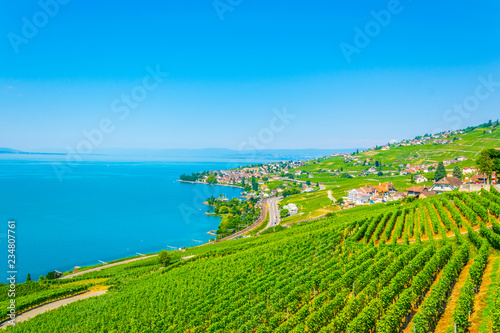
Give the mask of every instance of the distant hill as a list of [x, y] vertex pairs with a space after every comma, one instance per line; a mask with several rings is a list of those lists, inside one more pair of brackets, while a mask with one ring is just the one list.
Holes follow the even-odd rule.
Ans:
[[0, 148], [0, 154], [26, 154], [26, 152], [21, 151], [8, 148]]
[[18, 150], [7, 148], [0, 148], [0, 154], [16, 154], [35, 155], [63, 155], [65, 154], [56, 153], [52, 153], [34, 152], [26, 152]]
[[207, 148], [205, 149], [96, 149], [95, 154], [123, 155], [148, 157], [146, 156], [157, 157], [205, 157], [220, 158], [243, 159], [255, 158], [262, 159], [288, 159], [292, 160], [317, 158], [318, 157], [330, 155], [334, 153], [353, 153], [357, 148], [349, 149], [273, 149], [251, 150], [236, 150], [221, 148]]

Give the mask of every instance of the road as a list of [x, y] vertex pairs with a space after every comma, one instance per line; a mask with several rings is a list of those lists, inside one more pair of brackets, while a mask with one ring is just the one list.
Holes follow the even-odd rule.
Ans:
[[[45, 312], [56, 309], [60, 307], [74, 302], [80, 300], [105, 294], [108, 290], [101, 290], [99, 291], [91, 291], [78, 295], [69, 297], [42, 305], [22, 313], [16, 316], [16, 324], [27, 320]], [[0, 328], [4, 329], [9, 326], [7, 321], [0, 323]]]
[[269, 211], [269, 220], [267, 225], [264, 230], [275, 226], [279, 224], [280, 222], [280, 216], [278, 206], [278, 202], [283, 198], [281, 197], [275, 197], [268, 199]]
[[150, 258], [157, 256], [157, 254], [136, 258], [131, 259], [118, 262], [109, 264], [107, 264], [90, 269], [83, 271], [67, 275], [60, 278], [61, 279], [68, 279], [91, 272], [99, 271], [103, 269], [116, 266], [133, 262]]

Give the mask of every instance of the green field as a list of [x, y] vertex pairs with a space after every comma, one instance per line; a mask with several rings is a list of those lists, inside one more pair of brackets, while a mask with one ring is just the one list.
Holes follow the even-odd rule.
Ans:
[[[7, 328], [7, 332], [228, 332], [418, 332], [453, 332], [456, 323], [457, 332], [499, 332], [500, 326], [500, 193], [496, 190], [467, 193], [455, 191], [421, 200], [364, 206], [341, 210], [327, 197], [330, 189], [336, 199], [345, 196], [349, 189], [389, 181], [400, 191], [412, 186], [409, 176], [377, 176], [342, 178], [319, 170], [341, 168], [346, 172], [357, 172], [360, 166], [353, 166], [337, 157], [307, 163], [302, 169], [315, 175], [311, 180], [305, 175], [298, 178], [322, 183], [327, 189], [285, 197], [279, 204], [296, 203], [300, 213], [281, 221], [288, 226], [269, 229], [261, 235], [204, 245], [171, 252], [172, 261], [163, 268], [155, 257], [83, 274], [73, 279], [32, 281], [16, 285], [18, 311], [24, 311], [51, 301], [90, 290], [109, 289], [104, 295], [75, 302]], [[463, 155], [471, 158], [463, 164], [473, 165], [473, 159], [483, 147], [498, 146], [497, 130], [487, 136], [477, 129], [464, 135], [464, 139], [448, 145], [394, 148], [389, 151], [361, 153], [360, 156], [377, 155], [385, 171], [392, 169], [396, 160], [414, 163], [438, 161]], [[7, 318], [8, 286], [3, 285], [0, 300], [2, 318]], [[273, 182], [271, 186], [283, 186], [282, 182]]]
[[335, 211], [339, 210], [338, 206], [333, 205], [332, 200], [328, 198], [327, 190], [318, 191], [307, 193], [301, 193], [287, 197], [280, 201], [280, 205], [286, 205], [289, 203], [293, 203], [297, 205], [299, 212], [297, 215], [284, 218], [281, 223], [284, 224], [310, 219], [319, 217]]
[[[333, 197], [338, 200], [342, 197], [346, 197], [349, 190], [367, 185], [378, 185], [384, 182], [393, 183], [397, 190], [403, 192], [407, 189], [418, 184], [411, 182], [410, 175], [399, 175], [399, 165], [409, 163], [413, 165], [428, 164], [454, 159], [460, 156], [466, 156], [468, 160], [450, 165], [447, 170], [451, 172], [455, 166], [463, 167], [475, 165], [475, 160], [483, 148], [500, 147], [500, 131], [496, 128], [490, 133], [482, 133], [486, 130], [482, 128], [477, 128], [466, 133], [452, 136], [462, 139], [449, 144], [443, 144], [437, 145], [430, 143], [418, 146], [409, 146], [392, 148], [386, 151], [379, 150], [375, 151], [361, 152], [358, 156], [363, 163], [369, 159], [366, 165], [358, 165], [354, 162], [345, 162], [343, 157], [326, 157], [309, 161], [297, 169], [307, 173], [296, 177], [295, 180], [308, 181], [314, 184], [318, 182], [333, 192]], [[326, 209], [332, 209], [328, 200], [324, 199], [320, 193], [327, 193], [319, 191], [317, 195], [305, 194], [297, 194], [286, 198], [283, 203], [291, 202], [300, 204], [300, 215], [286, 218], [283, 223], [297, 222], [324, 215]], [[373, 166], [375, 159], [383, 165], [376, 170], [384, 172], [383, 176], [372, 174], [362, 177], [355, 176]], [[353, 175], [353, 178], [344, 178], [333, 174], [335, 170]], [[431, 186], [433, 182], [429, 181], [417, 185], [421, 186], [425, 185]], [[271, 188], [277, 187], [279, 182], [271, 182]], [[309, 178], [309, 174], [313, 174], [313, 178]], [[313, 200], [307, 203], [308, 199]]]
[[[393, 168], [388, 168], [385, 170], [397, 170], [397, 165], [409, 163], [415, 165], [436, 163], [441, 161], [454, 159], [460, 156], [468, 157], [467, 161], [456, 163], [461, 167], [474, 165], [475, 161], [482, 149], [500, 147], [500, 132], [497, 128], [491, 133], [484, 133], [484, 128], [478, 128], [464, 134], [454, 135], [450, 138], [456, 137], [461, 139], [448, 144], [442, 144], [436, 145], [431, 143], [427, 143], [423, 145], [398, 147], [385, 151], [381, 150], [375, 151], [362, 152], [357, 156], [362, 160], [370, 159], [379, 161], [386, 166], [392, 165]], [[353, 163], [344, 163], [343, 157], [329, 157], [331, 158], [322, 159], [318, 162], [313, 161], [299, 168], [304, 171], [315, 173], [327, 169], [334, 170], [342, 168], [346, 171], [360, 171], [368, 168], [368, 166], [353, 166]]]
[[[92, 284], [100, 283], [112, 286], [105, 295], [76, 302], [8, 328], [7, 332], [348, 332], [432, 332], [448, 332], [456, 323], [460, 333], [470, 328], [482, 332], [491, 332], [493, 325], [500, 325], [498, 272], [500, 241], [500, 193], [483, 191], [479, 194], [450, 193], [446, 195], [397, 206], [376, 205], [359, 207], [335, 213], [332, 217], [299, 224], [271, 234], [189, 248], [185, 253], [174, 251], [174, 262], [162, 270], [155, 258], [92, 272], [63, 283], [69, 284], [79, 283], [89, 289]], [[18, 285], [32, 300], [46, 292], [48, 282], [31, 282]], [[195, 256], [186, 261], [179, 258], [187, 254]]]

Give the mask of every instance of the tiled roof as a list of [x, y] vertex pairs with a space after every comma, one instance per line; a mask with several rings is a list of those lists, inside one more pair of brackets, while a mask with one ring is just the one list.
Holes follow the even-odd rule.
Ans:
[[455, 177], [446, 177], [436, 182], [436, 184], [440, 184], [449, 185], [453, 187], [460, 187], [463, 183], [459, 178]]

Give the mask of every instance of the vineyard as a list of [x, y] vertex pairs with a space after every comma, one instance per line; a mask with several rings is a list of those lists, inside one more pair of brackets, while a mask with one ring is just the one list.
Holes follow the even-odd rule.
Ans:
[[112, 286], [105, 295], [77, 302], [8, 328], [9, 332], [349, 332], [500, 332], [500, 223], [500, 194], [493, 189], [476, 193], [453, 192], [402, 205], [361, 207], [339, 212], [332, 217], [300, 224], [272, 234], [207, 245], [187, 250], [193, 257], [162, 268], [153, 258], [86, 274], [64, 283], [30, 282], [29, 286], [19, 285], [24, 297], [46, 301], [42, 296], [58, 289], [62, 292], [76, 283], [84, 289], [97, 282]]

